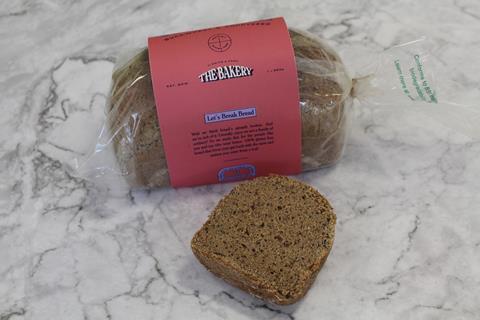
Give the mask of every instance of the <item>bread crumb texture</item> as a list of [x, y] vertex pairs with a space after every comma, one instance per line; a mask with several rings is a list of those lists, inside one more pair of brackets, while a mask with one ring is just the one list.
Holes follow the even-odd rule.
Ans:
[[205, 267], [226, 281], [260, 298], [279, 304], [288, 304], [296, 302], [305, 295], [325, 261], [333, 245], [336, 217], [328, 201], [315, 189], [299, 181], [281, 176], [261, 177], [239, 184], [224, 198], [220, 201], [200, 230], [194, 236], [191, 243], [194, 254]]

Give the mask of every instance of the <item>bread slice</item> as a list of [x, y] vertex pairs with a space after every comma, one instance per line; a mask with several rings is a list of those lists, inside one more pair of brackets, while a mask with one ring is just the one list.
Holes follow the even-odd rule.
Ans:
[[296, 302], [305, 295], [325, 261], [333, 245], [336, 217], [328, 201], [315, 189], [301, 182], [282, 176], [269, 176], [258, 178], [239, 184], [223, 199], [218, 204], [202, 227], [194, 236], [191, 242], [192, 251], [198, 259], [207, 269], [227, 282], [260, 298], [279, 304], [290, 304]]
[[113, 86], [111, 92], [109, 116], [110, 126], [117, 162], [121, 172], [128, 182], [130, 186], [147, 188], [169, 185], [168, 169], [159, 127], [156, 108], [152, 86], [147, 50], [142, 50], [125, 66], [115, 71], [113, 75]]

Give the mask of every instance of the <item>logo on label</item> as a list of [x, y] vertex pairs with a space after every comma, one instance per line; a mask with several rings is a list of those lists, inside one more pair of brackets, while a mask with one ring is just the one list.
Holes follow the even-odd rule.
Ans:
[[216, 52], [223, 52], [227, 50], [231, 47], [232, 41], [232, 40], [229, 35], [225, 34], [215, 34], [208, 39], [208, 45], [210, 49]]
[[201, 82], [209, 82], [229, 79], [252, 76], [254, 69], [249, 67], [237, 65], [232, 65], [228, 66], [223, 66], [211, 69], [203, 73], [198, 76]]
[[235, 166], [222, 168], [218, 173], [218, 178], [219, 182], [224, 182], [240, 180], [248, 179], [248, 178], [256, 176], [256, 169], [254, 165], [248, 164], [242, 164]]

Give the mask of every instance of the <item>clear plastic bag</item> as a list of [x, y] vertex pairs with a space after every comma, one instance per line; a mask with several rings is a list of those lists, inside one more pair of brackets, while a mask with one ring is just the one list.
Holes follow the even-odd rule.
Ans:
[[[347, 132], [347, 122], [353, 99], [357, 98], [361, 105], [372, 105], [385, 110], [390, 107], [407, 109], [424, 114], [474, 139], [480, 138], [480, 113], [473, 107], [440, 100], [438, 96], [434, 62], [431, 55], [429, 42], [424, 38], [390, 48], [372, 59], [372, 63], [361, 71], [355, 79], [349, 77], [345, 66], [337, 54], [320, 39], [303, 32], [290, 29], [290, 35], [294, 49], [298, 73], [302, 127], [302, 170], [307, 171], [329, 166], [338, 161], [343, 153]], [[113, 74], [113, 83], [107, 107], [106, 119], [93, 152], [87, 158], [76, 162], [76, 174], [108, 186], [116, 185], [126, 182], [128, 187], [141, 188], [163, 187], [169, 185], [168, 171], [160, 133], [151, 82], [147, 48], [118, 63]]]
[[[148, 188], [169, 186], [169, 175], [161, 138], [151, 80], [147, 48], [135, 54], [129, 59], [121, 61], [117, 64], [112, 77], [113, 81], [110, 95], [106, 108], [106, 119], [93, 152], [85, 160], [77, 162], [76, 170], [79, 175], [108, 185], [115, 184], [114, 180], [125, 180], [130, 187], [139, 188]], [[320, 40], [306, 33], [290, 29], [290, 35], [295, 53], [298, 74], [302, 128], [302, 171], [312, 170], [331, 165], [339, 160], [344, 150], [347, 128], [347, 115], [352, 103], [351, 90], [352, 82], [340, 58], [333, 50]]]
[[[443, 68], [431, 53], [434, 46], [425, 36], [419, 39], [389, 48], [377, 56], [370, 65], [360, 71], [361, 76], [353, 80], [352, 95], [360, 101], [361, 105], [372, 105], [384, 110], [388, 108], [399, 108], [421, 114], [435, 120], [447, 127], [472, 139], [480, 139], [480, 113], [477, 107], [450, 101], [438, 96], [439, 92], [445, 93], [456, 86], [449, 75], [440, 73]], [[461, 93], [457, 92], [454, 101], [461, 101]]]

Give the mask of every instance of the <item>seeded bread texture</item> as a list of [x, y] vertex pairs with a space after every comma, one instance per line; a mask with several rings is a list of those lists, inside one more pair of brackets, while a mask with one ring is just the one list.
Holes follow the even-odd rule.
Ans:
[[169, 185], [168, 171], [158, 121], [156, 107], [152, 89], [148, 58], [148, 51], [144, 50], [136, 56], [126, 67], [116, 71], [112, 76], [113, 80], [112, 94], [110, 100], [109, 118], [116, 158], [123, 175], [127, 178], [130, 185], [136, 187], [153, 187]]
[[[169, 176], [157, 116], [151, 81], [147, 49], [138, 54], [122, 67], [114, 72], [108, 117], [117, 161], [122, 175], [126, 177], [132, 187], [147, 188], [169, 186]], [[298, 72], [302, 129], [302, 171], [312, 170], [335, 163], [340, 157], [343, 150], [346, 128], [345, 104], [349, 101], [349, 91], [337, 78], [343, 71], [343, 65], [337, 54], [317, 40], [298, 31], [290, 30]]]
[[227, 282], [256, 296], [277, 304], [290, 304], [296, 302], [305, 295], [325, 262], [333, 244], [335, 229], [336, 217], [328, 201], [317, 191], [304, 183], [282, 176], [271, 176], [258, 178], [239, 184], [224, 198], [220, 201], [200, 230], [195, 234], [191, 242], [192, 251], [198, 259], [207, 269]]

